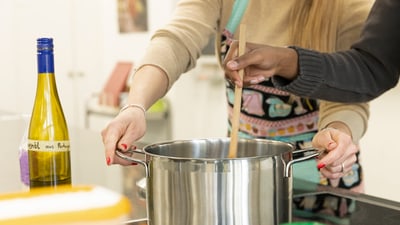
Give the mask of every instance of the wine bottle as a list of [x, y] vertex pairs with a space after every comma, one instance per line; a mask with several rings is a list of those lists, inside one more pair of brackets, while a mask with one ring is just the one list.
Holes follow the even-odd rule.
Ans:
[[28, 151], [30, 188], [49, 186], [67, 185], [71, 183], [70, 143], [69, 138], [68, 128], [58, 94], [55, 78], [53, 47], [53, 38], [39, 38], [37, 41], [37, 57], [38, 73], [36, 94], [29, 127], [28, 138]]

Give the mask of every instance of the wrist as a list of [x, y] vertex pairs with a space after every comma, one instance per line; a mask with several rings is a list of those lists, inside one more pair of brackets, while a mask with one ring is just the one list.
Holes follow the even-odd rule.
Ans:
[[128, 109], [129, 108], [136, 108], [142, 111], [145, 116], [146, 114], [146, 109], [144, 108], [145, 107], [139, 104], [128, 104], [126, 105], [121, 108], [119, 113], [120, 113]]
[[344, 123], [339, 121], [334, 121], [336, 122], [332, 122], [329, 124], [324, 128], [323, 129], [331, 128], [334, 129], [338, 130], [344, 133], [345, 133], [351, 137], [352, 137], [352, 135], [351, 131], [348, 126]]
[[277, 74], [278, 75], [283, 77], [288, 80], [294, 80], [298, 75], [298, 56], [297, 52], [294, 48], [290, 47], [286, 47], [288, 48], [280, 48], [282, 49], [281, 54], [281, 59], [279, 62], [279, 70]]

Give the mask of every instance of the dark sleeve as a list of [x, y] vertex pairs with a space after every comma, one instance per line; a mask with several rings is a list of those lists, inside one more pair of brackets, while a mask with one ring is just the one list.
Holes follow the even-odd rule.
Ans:
[[293, 81], [288, 81], [278, 76], [274, 76], [273, 81], [275, 86], [283, 90], [291, 92], [297, 95], [322, 99], [330, 101], [343, 102], [362, 102], [371, 100], [377, 97], [397, 84], [400, 72], [400, 0], [376, 0], [362, 32], [360, 40], [354, 44], [350, 50], [332, 53], [322, 53], [297, 47], [292, 47], [298, 52], [299, 58], [299, 76]]

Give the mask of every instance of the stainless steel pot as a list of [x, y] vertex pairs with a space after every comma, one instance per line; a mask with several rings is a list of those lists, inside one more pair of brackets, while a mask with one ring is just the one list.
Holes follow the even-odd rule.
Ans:
[[117, 155], [122, 158], [141, 164], [145, 167], [147, 180], [146, 187], [148, 224], [153, 225], [277, 225], [281, 223], [291, 221], [292, 181], [291, 170], [291, 164], [305, 160], [320, 154], [314, 149], [312, 152], [294, 160], [293, 155], [295, 148], [292, 144], [277, 141], [254, 139], [239, 139], [236, 158], [228, 158], [230, 138], [212, 138], [206, 139], [180, 140], [153, 144], [145, 146], [142, 150], [130, 150], [129, 152], [145, 154], [145, 161], [130, 157], [118, 150]]

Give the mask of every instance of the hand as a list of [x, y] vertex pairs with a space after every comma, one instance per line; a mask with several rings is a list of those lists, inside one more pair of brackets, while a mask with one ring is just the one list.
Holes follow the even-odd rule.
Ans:
[[105, 151], [106, 161], [107, 165], [115, 164], [126, 165], [132, 165], [132, 162], [127, 161], [122, 159], [115, 154], [116, 149], [126, 150], [131, 147], [132, 144], [143, 136], [146, 130], [146, 125], [145, 114], [139, 109], [134, 107], [130, 107], [123, 111], [116, 116], [101, 133], [104, 146], [105, 146]]
[[337, 179], [343, 176], [352, 170], [352, 166], [357, 160], [356, 154], [359, 150], [358, 146], [353, 143], [351, 136], [344, 132], [337, 129], [332, 128], [328, 128], [318, 132], [314, 137], [312, 142], [314, 147], [318, 149], [326, 149], [326, 153], [321, 156], [317, 163], [321, 173], [326, 177], [330, 179]]
[[[276, 47], [251, 43], [246, 43], [246, 53], [241, 56], [237, 57], [238, 41], [233, 41], [223, 63], [225, 71], [225, 77], [233, 83], [240, 87], [259, 83], [275, 75], [278, 75], [290, 80], [294, 79], [297, 76], [298, 58], [296, 51], [290, 48]], [[243, 82], [240, 78], [238, 71], [244, 68], [244, 73]]]

